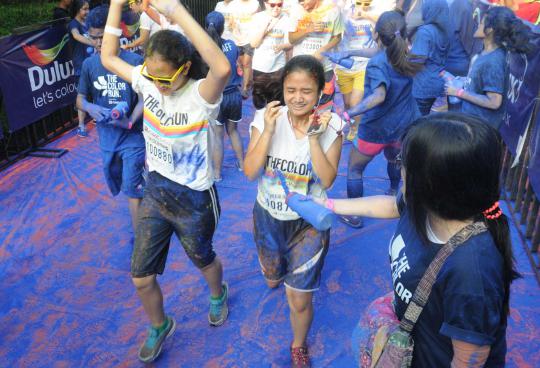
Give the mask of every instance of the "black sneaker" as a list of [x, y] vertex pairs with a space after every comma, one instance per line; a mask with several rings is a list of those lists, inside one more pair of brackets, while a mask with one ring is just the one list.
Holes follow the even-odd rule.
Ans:
[[357, 216], [339, 216], [339, 220], [349, 226], [355, 228], [359, 228], [363, 227], [363, 221], [361, 217]]
[[158, 357], [161, 352], [164, 341], [174, 333], [176, 326], [176, 322], [174, 318], [167, 316], [166, 319], [167, 323], [167, 327], [159, 333], [157, 329], [152, 326], [148, 329], [148, 335], [145, 341], [141, 347], [140, 346], [138, 357], [142, 362], [147, 363], [154, 361]]

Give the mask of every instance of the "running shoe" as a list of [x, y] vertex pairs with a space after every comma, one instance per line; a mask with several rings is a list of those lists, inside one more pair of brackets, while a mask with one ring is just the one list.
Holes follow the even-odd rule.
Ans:
[[87, 129], [83, 129], [79, 128], [76, 130], [76, 134], [80, 137], [84, 137], [83, 138], [88, 136], [88, 134], [86, 130]]
[[222, 296], [218, 299], [210, 298], [210, 309], [208, 315], [208, 321], [211, 326], [220, 326], [224, 323], [227, 318], [228, 314], [228, 307], [227, 303], [228, 297], [228, 285], [225, 281], [222, 285]]
[[166, 319], [167, 325], [161, 332], [156, 328], [152, 326], [148, 329], [148, 335], [145, 341], [139, 350], [138, 359], [145, 363], [148, 363], [153, 361], [158, 357], [161, 352], [164, 341], [174, 333], [176, 326], [176, 322], [174, 318], [167, 316]]
[[304, 346], [300, 347], [292, 347], [291, 345], [291, 356], [292, 368], [306, 368], [311, 367], [311, 364], [309, 356], [307, 347]]
[[339, 216], [339, 220], [349, 226], [355, 228], [359, 228], [363, 227], [363, 221], [361, 217], [357, 216]]

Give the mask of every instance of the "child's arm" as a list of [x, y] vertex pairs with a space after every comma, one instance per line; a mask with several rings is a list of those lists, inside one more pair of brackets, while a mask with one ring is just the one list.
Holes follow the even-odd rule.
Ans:
[[371, 109], [381, 104], [385, 101], [386, 97], [386, 88], [384, 84], [382, 84], [374, 90], [372, 94], [366, 97], [357, 105], [347, 110], [347, 114], [352, 117], [362, 114]]
[[[132, 84], [132, 71], [134, 67], [121, 59], [118, 55], [119, 43], [119, 38], [121, 34], [120, 25], [123, 4], [128, 0], [111, 0], [102, 46], [101, 56], [101, 60], [104, 67], [115, 74], [116, 74], [129, 83]], [[118, 32], [117, 34], [113, 34], [112, 32]], [[106, 31], [108, 27], [110, 31]]]
[[331, 199], [323, 200], [319, 198], [313, 198], [314, 201], [325, 206], [340, 215], [351, 215], [376, 218], [397, 218], [400, 216], [397, 206], [396, 197], [379, 195], [380, 196], [375, 196], [347, 199]]
[[183, 5], [176, 0], [152, 0], [151, 2], [159, 12], [171, 18], [173, 22], [181, 27], [185, 32], [187, 37], [209, 67], [209, 71], [206, 77], [200, 84], [199, 93], [203, 99], [212, 104], [218, 101], [228, 81], [231, 70], [230, 64], [222, 51], [203, 28], [197, 23]]
[[467, 91], [463, 89], [459, 89], [447, 84], [446, 89], [447, 94], [452, 96], [456, 96], [464, 100], [484, 108], [496, 110], [501, 106], [503, 98], [501, 94], [493, 92], [486, 92], [486, 94], [477, 94], [471, 91]]
[[91, 40], [88, 38], [80, 34], [79, 30], [75, 28], [72, 28], [70, 32], [74, 39], [79, 42], [86, 45], [93, 47], [95, 47], [95, 43]]
[[268, 152], [270, 148], [272, 138], [275, 131], [276, 120], [281, 113], [280, 111], [281, 107], [278, 101], [273, 101], [268, 104], [264, 113], [264, 127], [262, 132], [253, 127], [251, 130], [251, 136], [246, 155], [244, 159], [244, 172], [249, 180], [255, 180], [259, 175], [266, 162]]

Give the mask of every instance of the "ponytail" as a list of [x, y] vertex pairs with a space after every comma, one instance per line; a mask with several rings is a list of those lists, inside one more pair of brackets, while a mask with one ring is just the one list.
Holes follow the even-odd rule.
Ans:
[[214, 41], [219, 47], [221, 50], [222, 46], [222, 40], [220, 35], [216, 29], [213, 23], [211, 23], [206, 27], [206, 31]]
[[409, 59], [409, 52], [406, 38], [406, 25], [404, 17], [400, 12], [394, 11], [389, 11], [383, 13], [377, 22], [375, 28], [383, 45], [386, 47], [386, 54], [390, 63], [398, 73], [411, 77], [417, 74], [423, 68], [422, 64], [411, 62]]
[[485, 29], [491, 28], [494, 33], [494, 40], [497, 45], [506, 49], [511, 52], [524, 53], [528, 53], [532, 51], [534, 47], [530, 42], [531, 36], [531, 32], [528, 26], [523, 23], [508, 7], [493, 7], [488, 10], [484, 19], [484, 25]]
[[507, 216], [502, 215], [496, 219], [486, 219], [486, 224], [495, 244], [503, 259], [503, 276], [504, 292], [503, 307], [504, 315], [508, 316], [510, 311], [509, 304], [510, 290], [510, 286], [513, 280], [522, 277], [516, 270], [510, 238], [510, 233]]

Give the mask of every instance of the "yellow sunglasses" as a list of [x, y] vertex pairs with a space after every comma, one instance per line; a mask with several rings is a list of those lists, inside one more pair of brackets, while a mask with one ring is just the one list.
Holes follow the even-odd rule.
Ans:
[[141, 69], [141, 75], [148, 80], [152, 82], [156, 82], [162, 86], [165, 87], [171, 87], [171, 86], [186, 67], [186, 63], [183, 63], [175, 73], [172, 77], [156, 77], [151, 75], [146, 72], [146, 62], [144, 62]]

